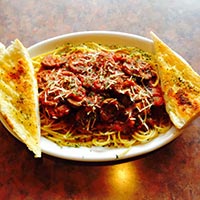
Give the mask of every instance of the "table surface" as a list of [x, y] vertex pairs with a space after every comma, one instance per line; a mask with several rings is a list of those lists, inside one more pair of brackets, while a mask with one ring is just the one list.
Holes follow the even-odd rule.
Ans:
[[[200, 199], [200, 118], [196, 118], [182, 133], [177, 139], [160, 149], [139, 158], [126, 160], [118, 163], [83, 163], [55, 158], [44, 154], [41, 159], [35, 159], [23, 144], [16, 139], [0, 124], [0, 142], [1, 146], [0, 155], [0, 199], [54, 199], [58, 200], [67, 199], [135, 199], [150, 200], [177, 199], [196, 200]], [[200, 65], [199, 61], [200, 49], [200, 0], [168, 0], [164, 1], [154, 0], [137, 0], [133, 1], [129, 0], [57, 0], [30, 1], [22, 0], [14, 1], [4, 0], [0, 0], [0, 41], [7, 46], [14, 38], [19, 38], [23, 43], [27, 47], [35, 43], [53, 36], [79, 31], [100, 30], [106, 30], [119, 31], [141, 35], [146, 37], [150, 37], [149, 31], [154, 31], [171, 47], [186, 59], [200, 75]]]

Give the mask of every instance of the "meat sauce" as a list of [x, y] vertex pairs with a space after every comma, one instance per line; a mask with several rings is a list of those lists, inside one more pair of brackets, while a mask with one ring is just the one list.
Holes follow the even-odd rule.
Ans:
[[44, 57], [41, 63], [41, 67], [37, 75], [39, 90], [39, 95], [40, 109], [42, 113], [55, 120], [64, 120], [74, 126], [77, 130], [85, 132], [98, 131], [122, 131], [125, 135], [132, 130], [136, 130], [140, 129], [145, 131], [149, 127], [153, 127], [155, 124], [160, 123], [161, 118], [167, 119], [167, 115], [165, 111], [162, 91], [158, 82], [158, 77], [154, 65], [138, 56], [132, 56], [123, 52], [83, 52], [77, 51], [70, 54], [57, 56], [53, 55], [48, 55]]

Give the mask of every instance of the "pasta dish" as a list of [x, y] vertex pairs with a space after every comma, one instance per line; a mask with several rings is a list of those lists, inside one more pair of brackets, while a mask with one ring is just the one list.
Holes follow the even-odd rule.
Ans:
[[92, 42], [78, 44], [66, 44], [51, 51], [33, 58], [33, 62], [36, 71], [38, 84], [42, 135], [61, 146], [84, 146], [129, 147], [135, 144], [147, 142], [161, 133], [165, 132], [171, 127], [171, 123], [165, 109], [164, 101], [156, 68], [157, 64], [154, 59], [153, 55], [135, 47], [106, 46]]

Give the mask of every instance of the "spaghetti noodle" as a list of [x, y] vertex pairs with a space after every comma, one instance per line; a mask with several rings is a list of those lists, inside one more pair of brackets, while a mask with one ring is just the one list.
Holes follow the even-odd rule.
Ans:
[[171, 124], [165, 109], [162, 93], [160, 88], [159, 79], [156, 69], [156, 63], [152, 54], [145, 52], [140, 49], [133, 47], [122, 47], [101, 45], [93, 42], [78, 44], [80, 45], [67, 44], [45, 54], [33, 58], [33, 63], [37, 73], [37, 78], [39, 90], [39, 95], [42, 135], [47, 138], [62, 146], [89, 146], [128, 147], [138, 143], [143, 143], [148, 141], [169, 129]]

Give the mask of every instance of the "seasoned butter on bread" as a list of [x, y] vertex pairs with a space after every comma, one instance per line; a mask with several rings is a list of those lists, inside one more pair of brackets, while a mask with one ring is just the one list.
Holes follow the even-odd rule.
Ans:
[[159, 64], [158, 69], [161, 85], [162, 90], [164, 94], [164, 98], [166, 106], [166, 110], [168, 113], [173, 124], [179, 129], [183, 128], [185, 126], [191, 121], [195, 118], [200, 115], [200, 77], [192, 68], [188, 63], [179, 56], [153, 33], [151, 31], [152, 38], [154, 43], [156, 59]]
[[36, 157], [41, 157], [40, 138], [40, 122], [39, 113], [38, 92], [37, 81], [35, 77], [34, 68], [30, 57], [27, 50], [21, 43], [17, 38], [6, 50], [5, 46], [0, 42], [0, 117], [2, 122], [12, 133], [16, 137], [26, 144], [29, 150], [33, 151]]

